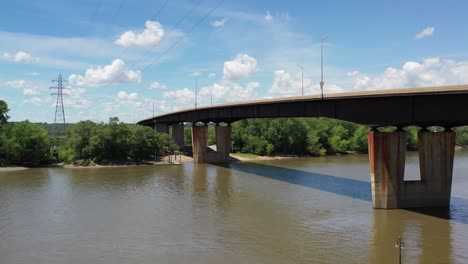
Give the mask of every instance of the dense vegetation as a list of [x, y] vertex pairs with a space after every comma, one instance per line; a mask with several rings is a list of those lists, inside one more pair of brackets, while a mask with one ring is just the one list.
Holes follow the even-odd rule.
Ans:
[[[168, 151], [175, 151], [177, 147], [168, 135], [155, 132], [152, 128], [122, 123], [116, 117], [110, 118], [108, 123], [96, 123], [89, 121], [83, 121], [76, 124], [68, 124], [55, 129], [52, 125], [43, 123], [35, 124], [28, 121], [8, 123], [8, 105], [0, 99], [0, 165], [38, 165], [59, 162], [63, 162], [86, 165], [92, 163], [135, 163], [147, 160], [152, 160]], [[261, 119], [243, 120], [233, 124], [232, 144], [234, 152], [247, 153], [262, 155], [322, 155], [353, 152], [362, 153], [367, 152], [367, 127], [349, 122], [324, 118], [278, 118], [276, 119]], [[408, 127], [408, 150], [417, 150], [417, 127]], [[468, 146], [468, 127], [461, 127], [456, 129], [457, 135], [457, 145]], [[208, 133], [208, 145], [215, 144], [215, 130], [213, 126], [209, 126]], [[191, 134], [190, 127], [185, 128], [185, 145], [191, 145]], [[381, 129], [389, 131], [396, 129], [390, 127]]]
[[[344, 121], [325, 118], [277, 118], [275, 119], [261, 119], [243, 120], [233, 124], [233, 151], [243, 153], [251, 153], [259, 155], [322, 155], [353, 152], [362, 153], [367, 153], [367, 134], [368, 128], [364, 126]], [[404, 129], [408, 132], [408, 139], [407, 150], [417, 150], [417, 137], [418, 127], [409, 127]], [[457, 144], [463, 146], [468, 146], [468, 127], [456, 128], [457, 136]], [[382, 131], [392, 131], [397, 128], [392, 127], [379, 129]], [[434, 127], [430, 130], [439, 130], [439, 127]], [[215, 137], [209, 134], [209, 140]], [[214, 131], [208, 131], [214, 134]]]
[[[177, 148], [168, 135], [157, 133], [154, 129], [137, 125], [130, 125], [119, 122], [118, 118], [110, 118], [108, 124], [85, 121], [67, 126], [65, 136], [50, 136], [49, 132], [44, 128], [44, 124], [34, 124], [27, 121], [12, 123], [8, 123], [8, 108], [5, 102], [0, 100], [0, 165], [38, 165], [64, 161], [65, 162], [86, 165], [93, 162], [100, 163], [134, 163], [147, 160], [152, 160], [168, 151], [172, 151]], [[48, 128], [53, 129], [49, 124]]]

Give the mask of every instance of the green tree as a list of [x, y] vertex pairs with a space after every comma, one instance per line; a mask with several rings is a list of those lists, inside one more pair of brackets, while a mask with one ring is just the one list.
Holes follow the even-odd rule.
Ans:
[[0, 126], [6, 124], [9, 118], [8, 111], [9, 113], [9, 109], [8, 106], [6, 102], [2, 100], [0, 100]]
[[46, 130], [39, 125], [33, 124], [28, 121], [25, 121], [14, 124], [9, 124], [2, 129], [0, 140], [2, 143], [0, 150], [6, 163], [16, 165], [38, 165], [51, 162], [52, 158], [50, 151], [50, 146], [51, 140]]

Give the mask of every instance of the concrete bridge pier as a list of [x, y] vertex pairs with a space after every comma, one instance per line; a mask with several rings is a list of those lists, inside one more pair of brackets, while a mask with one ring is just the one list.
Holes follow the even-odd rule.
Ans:
[[205, 123], [203, 126], [196, 126], [194, 123], [192, 126], [192, 145], [193, 159], [195, 164], [204, 163], [206, 162], [207, 152], [208, 127]]
[[184, 124], [182, 123], [178, 123], [180, 124], [173, 124], [171, 125], [172, 131], [172, 138], [175, 144], [176, 144], [180, 147], [178, 148], [182, 148], [185, 146], [184, 139]]
[[217, 162], [221, 163], [225, 163], [229, 161], [231, 147], [232, 127], [229, 125], [225, 126], [221, 126], [217, 125], [215, 129], [216, 136], [217, 156]]
[[154, 128], [157, 132], [162, 133], [168, 134], [169, 132], [169, 128], [168, 124], [164, 123], [156, 123], [154, 126]]
[[446, 132], [433, 132], [423, 131], [418, 133], [418, 140], [421, 180], [415, 181], [404, 181], [404, 175], [407, 135], [405, 131], [400, 131], [388, 133], [373, 131], [369, 131], [368, 139], [371, 181], [373, 207], [381, 209], [407, 208], [424, 207], [448, 207], [450, 203], [450, 199], [454, 154], [455, 140], [456, 136], [455, 132], [450, 131]]
[[216, 135], [216, 144], [217, 148], [216, 151], [208, 151], [207, 147], [208, 131], [208, 125], [198, 126], [192, 125], [192, 144], [194, 163], [225, 163], [229, 161], [230, 154], [231, 140], [232, 128], [230, 125], [226, 126], [222, 126], [216, 125], [215, 131]]

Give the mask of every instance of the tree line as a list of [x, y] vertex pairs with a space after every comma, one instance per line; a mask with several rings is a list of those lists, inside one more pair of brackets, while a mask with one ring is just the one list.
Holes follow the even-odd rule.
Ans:
[[107, 164], [112, 163], [135, 163], [154, 159], [162, 155], [167, 151], [173, 151], [178, 148], [172, 141], [169, 135], [158, 133], [153, 128], [120, 122], [116, 117], [110, 118], [108, 123], [95, 123], [91, 121], [83, 121], [76, 124], [68, 124], [64, 135], [58, 136], [51, 136], [49, 132], [53, 130], [50, 124], [46, 129], [43, 124], [35, 124], [28, 121], [9, 123], [8, 106], [4, 101], [0, 100], [0, 165], [19, 165], [34, 166], [59, 162], [64, 162], [85, 165], [93, 163]]
[[[122, 123], [115, 117], [110, 118], [108, 123], [97, 123], [90, 121], [83, 121], [55, 129], [49, 124], [41, 123], [37, 124], [27, 121], [8, 123], [8, 105], [0, 99], [0, 165], [38, 165], [62, 162], [86, 165], [93, 163], [107, 164], [112, 163], [137, 163], [143, 161], [153, 160], [168, 152], [174, 151], [178, 148], [173, 142], [168, 134], [162, 134], [149, 127]], [[315, 156], [354, 152], [359, 153], [367, 153], [367, 127], [349, 122], [325, 118], [277, 118], [273, 119], [252, 119], [239, 121], [232, 124], [232, 144], [233, 152], [248, 153], [260, 155], [308, 155]], [[408, 127], [408, 142], [407, 146], [408, 150], [417, 150], [417, 127]], [[468, 126], [455, 129], [457, 133], [457, 145], [468, 146]], [[216, 143], [214, 126], [208, 126], [208, 144], [212, 145]], [[191, 134], [190, 127], [185, 127], [185, 145], [191, 145]], [[390, 131], [396, 128], [389, 127], [381, 129]], [[51, 131], [59, 131], [58, 136]], [[434, 126], [433, 130], [441, 129]]]

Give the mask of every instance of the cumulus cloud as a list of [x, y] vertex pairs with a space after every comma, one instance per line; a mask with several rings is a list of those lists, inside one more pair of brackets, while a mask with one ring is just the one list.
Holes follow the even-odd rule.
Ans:
[[140, 33], [135, 32], [131, 31], [127, 31], [120, 36], [115, 42], [118, 45], [125, 47], [129, 47], [134, 45], [141, 46], [145, 46], [154, 45], [160, 42], [163, 38], [165, 34], [164, 28], [159, 22], [155, 21], [151, 21], [147, 20], [145, 24], [145, 29]]
[[213, 78], [217, 76], [216, 75], [215, 73], [209, 73], [208, 76], [209, 78]]
[[75, 88], [67, 90], [67, 96], [64, 96], [64, 106], [67, 108], [84, 109], [88, 109], [91, 104], [90, 100], [86, 99], [85, 95], [87, 91], [83, 88]]
[[415, 39], [420, 39], [431, 36], [434, 34], [435, 30], [435, 28], [433, 27], [428, 27], [424, 29], [415, 36], [417, 38]]
[[23, 88], [23, 94], [26, 95], [38, 95], [39, 93], [39, 87], [29, 84], [24, 80], [14, 80], [10, 81], [4, 82], [5, 86], [15, 88]]
[[164, 92], [163, 94], [163, 98], [167, 100], [169, 100], [175, 103], [176, 107], [173, 109], [189, 108], [193, 106], [194, 106], [195, 100], [195, 93], [187, 88], [177, 90]]
[[37, 97], [33, 97], [33, 98], [26, 99], [25, 98], [24, 103], [37, 105], [38, 106], [43, 104], [44, 102], [41, 98]]
[[73, 74], [69, 76], [68, 81], [72, 84], [79, 86], [96, 86], [112, 84], [131, 83], [140, 83], [142, 76], [140, 71], [132, 71], [126, 66], [125, 62], [119, 59], [115, 59], [111, 65], [107, 65], [103, 67], [99, 66], [97, 68], [93, 68], [87, 69], [84, 76]]
[[223, 19], [213, 21], [211, 24], [213, 27], [223, 27], [227, 21], [227, 18], [221, 18]]
[[23, 94], [26, 95], [38, 95], [39, 93], [37, 89], [31, 88], [24, 88], [23, 90]]
[[223, 71], [225, 79], [229, 80], [244, 79], [250, 77], [258, 71], [257, 60], [254, 58], [249, 56], [248, 54], [241, 53], [236, 55], [236, 56], [233, 60], [224, 62], [224, 67]]
[[243, 86], [231, 81], [225, 79], [213, 84], [209, 86], [203, 87], [200, 91], [200, 97], [205, 99], [205, 103], [207, 102], [207, 98], [213, 97], [213, 102], [229, 102], [251, 100], [257, 96], [256, 89], [261, 85], [257, 82], [250, 82]]
[[438, 57], [425, 59], [421, 62], [415, 62], [411, 61], [404, 63], [400, 69], [389, 67], [381, 74], [372, 77], [360, 74], [353, 76], [355, 83], [354, 89], [358, 90], [366, 90], [385, 89], [413, 87], [449, 85], [464, 84], [468, 83], [468, 61], [463, 61], [459, 62], [452, 60], [445, 60]]
[[23, 51], [19, 51], [15, 54], [4, 53], [3, 55], [4, 59], [10, 61], [21, 63], [28, 63], [33, 62], [37, 59], [35, 58], [29, 54]]
[[274, 18], [273, 17], [268, 10], [266, 14], [264, 17], [264, 19], [268, 22], [274, 21], [273, 20]]
[[137, 93], [128, 93], [124, 91], [119, 91], [117, 95], [116, 101], [119, 105], [128, 106], [137, 107], [141, 106], [142, 102], [138, 101], [139, 97]]
[[[292, 75], [292, 74], [284, 70], [278, 70], [274, 72], [274, 77], [272, 86], [269, 92], [273, 94], [287, 95], [294, 96], [298, 96], [302, 94], [302, 79], [301, 74]], [[314, 84], [310, 78], [304, 77], [304, 94], [320, 94], [321, 92], [319, 83]], [[326, 83], [324, 87], [324, 93], [336, 93], [344, 91], [340, 86], [334, 84], [330, 84]]]
[[9, 81], [5, 82], [5, 85], [9, 87], [16, 88], [21, 88], [25, 87], [26, 82], [24, 81], [26, 80], [11, 80], [13, 81]]
[[167, 86], [159, 82], [155, 81], [153, 82], [149, 85], [148, 89], [152, 90], [157, 89], [167, 89]]

